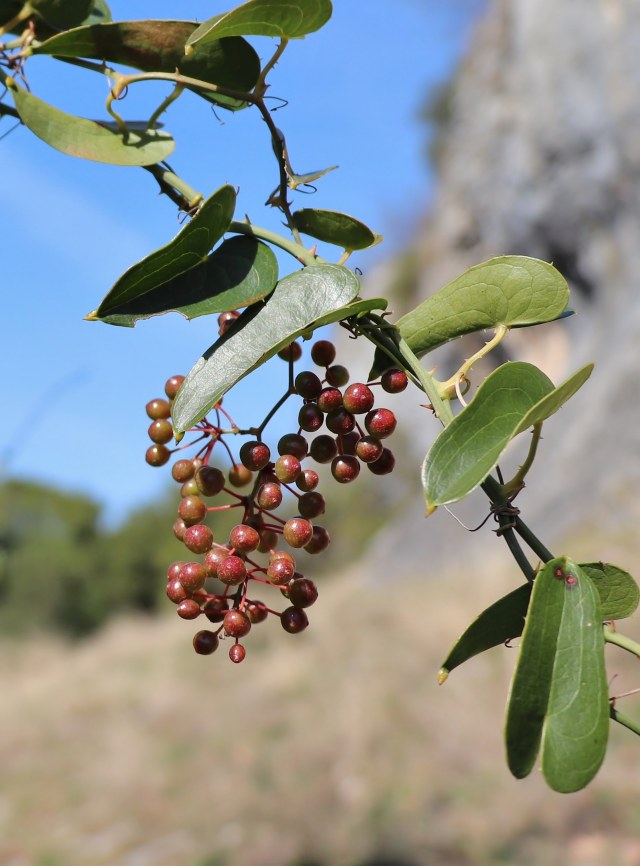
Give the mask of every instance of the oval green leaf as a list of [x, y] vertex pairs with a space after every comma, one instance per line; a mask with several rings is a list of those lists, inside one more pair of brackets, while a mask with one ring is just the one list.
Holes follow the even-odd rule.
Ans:
[[204, 417], [207, 413], [234, 384], [307, 330], [316, 322], [343, 308], [357, 296], [360, 284], [352, 271], [338, 265], [324, 264], [307, 267], [281, 280], [268, 300], [263, 304], [253, 304], [216, 343], [201, 357], [185, 379], [173, 404], [173, 424], [177, 434], [187, 430]]
[[38, 137], [54, 148], [68, 155], [99, 162], [125, 166], [142, 166], [154, 164], [167, 159], [174, 149], [176, 143], [169, 134], [155, 130], [130, 131], [126, 139], [118, 132], [105, 127], [94, 121], [70, 115], [41, 100], [31, 93], [18, 86], [8, 77], [5, 81], [11, 93], [22, 122]]
[[227, 13], [215, 16], [207, 20], [191, 34], [187, 41], [187, 49], [226, 36], [260, 35], [281, 38], [299, 38], [319, 29], [331, 18], [332, 8], [331, 0], [248, 0], [250, 1]]
[[400, 318], [396, 325], [413, 352], [420, 356], [453, 339], [466, 334], [504, 325], [511, 328], [535, 325], [554, 320], [562, 314], [568, 303], [569, 291], [566, 281], [552, 265], [537, 259], [519, 256], [501, 256], [472, 267], [428, 298], [411, 312]]
[[[184, 43], [198, 26], [195, 22], [171, 20], [143, 20], [119, 22], [81, 27], [52, 37], [33, 50], [33, 54], [44, 54], [62, 57], [83, 57], [130, 66], [145, 72], [179, 72], [185, 76], [234, 90], [248, 92], [253, 88], [260, 74], [260, 61], [256, 52], [244, 39], [237, 37], [213, 40], [195, 50], [187, 57], [184, 53]], [[190, 86], [199, 95], [230, 108], [245, 106], [246, 102], [215, 94], [209, 91]]]
[[520, 636], [523, 629], [533, 585], [527, 582], [497, 601], [481, 613], [470, 625], [458, 640], [443, 663], [438, 675], [438, 683], [443, 684], [452, 670], [476, 655]]
[[212, 194], [203, 204], [195, 215], [170, 243], [150, 254], [127, 270], [117, 281], [102, 301], [95, 313], [89, 314], [89, 319], [103, 319], [116, 312], [124, 305], [135, 301], [164, 284], [204, 262], [208, 253], [226, 231], [232, 218], [236, 199], [235, 190], [229, 185], [225, 185]]
[[374, 232], [366, 225], [352, 216], [339, 212], [319, 209], [305, 208], [293, 213], [293, 221], [296, 228], [305, 234], [324, 242], [339, 246], [348, 251], [361, 250], [375, 245], [382, 241], [382, 236]]
[[541, 422], [556, 412], [584, 383], [591, 373], [593, 365], [584, 366], [556, 389], [545, 374], [533, 365], [522, 362], [508, 362], [493, 372], [480, 387], [471, 403], [457, 415], [438, 437], [425, 458], [422, 470], [422, 478], [428, 509], [460, 500], [478, 486], [493, 469], [512, 438], [535, 423]]
[[600, 600], [602, 620], [607, 621], [621, 619], [631, 616], [637, 608], [640, 600], [640, 590], [635, 580], [629, 573], [617, 566], [609, 563], [595, 562], [580, 563], [580, 567], [592, 581], [598, 592]]
[[[605, 756], [609, 726], [609, 700], [604, 655], [604, 639], [599, 597], [594, 585], [577, 564], [565, 559], [562, 567], [565, 577], [559, 580], [555, 576], [547, 579], [556, 580], [564, 587], [562, 614], [554, 654], [554, 666], [542, 735], [542, 771], [546, 781], [553, 790], [562, 793], [570, 793], [584, 788], [595, 776]], [[529, 687], [536, 688], [529, 679]]]
[[170, 312], [179, 312], [189, 320], [204, 315], [242, 308], [261, 300], [272, 292], [277, 281], [278, 267], [276, 257], [269, 246], [253, 238], [240, 236], [224, 241], [205, 261], [131, 301], [116, 305], [108, 315], [96, 317], [109, 324], [133, 327], [138, 320]]
[[54, 28], [64, 29], [74, 27], [80, 24], [91, 14], [92, 0], [30, 0], [31, 5], [35, 12]]

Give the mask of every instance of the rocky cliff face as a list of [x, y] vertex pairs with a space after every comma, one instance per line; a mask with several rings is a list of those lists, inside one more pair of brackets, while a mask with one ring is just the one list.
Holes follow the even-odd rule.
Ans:
[[[552, 544], [570, 536], [583, 548], [576, 555], [604, 555], [634, 537], [633, 525], [640, 512], [640, 440], [637, 399], [640, 364], [640, 4], [616, 0], [495, 0], [478, 26], [473, 45], [456, 76], [452, 93], [451, 114], [440, 145], [439, 188], [435, 203], [411, 253], [416, 266], [413, 297], [401, 301], [407, 309], [472, 264], [502, 253], [533, 255], [552, 262], [565, 274], [572, 288], [572, 305], [578, 315], [563, 323], [511, 334], [506, 345], [511, 356], [538, 363], [556, 382], [588, 360], [596, 361], [596, 371], [584, 389], [545, 428], [543, 446], [520, 503], [525, 517]], [[460, 530], [447, 532], [441, 514], [439, 530], [420, 527], [413, 502], [413, 516], [405, 515], [421, 539], [437, 538], [439, 552], [470, 554]], [[404, 564], [409, 570], [419, 567], [425, 553], [406, 551]], [[597, 534], [600, 547], [590, 547]], [[460, 342], [448, 350], [461, 352]]]

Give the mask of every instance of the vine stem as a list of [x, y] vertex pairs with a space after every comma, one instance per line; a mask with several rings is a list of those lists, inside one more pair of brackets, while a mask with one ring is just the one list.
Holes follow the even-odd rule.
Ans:
[[506, 325], [502, 324], [496, 327], [494, 336], [472, 356], [465, 361], [451, 378], [439, 384], [440, 392], [444, 398], [453, 393], [460, 380], [468, 379], [467, 375], [475, 364], [487, 355], [496, 347], [499, 345], [509, 332], [509, 328]]
[[606, 642], [613, 644], [640, 658], [640, 644], [627, 636], [616, 631], [609, 625], [604, 626], [604, 637]]
[[610, 718], [627, 728], [636, 734], [640, 736], [640, 723], [619, 712], [612, 703], [610, 709]]
[[527, 456], [525, 460], [512, 479], [503, 486], [507, 496], [514, 495], [524, 487], [524, 481], [534, 461], [541, 436], [542, 426], [542, 422], [538, 422], [533, 425], [532, 438]]

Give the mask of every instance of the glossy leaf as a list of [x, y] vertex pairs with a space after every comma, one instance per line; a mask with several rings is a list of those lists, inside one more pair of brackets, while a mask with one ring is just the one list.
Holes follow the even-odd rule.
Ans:
[[30, 0], [32, 8], [51, 26], [62, 29], [74, 27], [80, 24], [91, 14], [92, 0]]
[[568, 792], [582, 788], [593, 778], [602, 761], [606, 748], [609, 712], [604, 661], [604, 642], [598, 594], [593, 584], [576, 563], [564, 556], [546, 563], [535, 580], [522, 638], [520, 655], [513, 678], [509, 700], [505, 735], [508, 766], [517, 779], [529, 775], [542, 744], [542, 769], [548, 783], [555, 791]]
[[631, 616], [637, 608], [640, 598], [640, 590], [636, 582], [629, 573], [615, 565], [608, 563], [596, 562], [580, 563], [580, 567], [594, 583], [599, 595], [603, 621], [617, 620]]
[[503, 325], [513, 328], [533, 325], [551, 321], [560, 316], [567, 306], [569, 291], [566, 281], [552, 265], [537, 259], [519, 256], [501, 256], [472, 267], [428, 298], [415, 309], [398, 320], [396, 326], [414, 353], [420, 356], [459, 336]]
[[438, 674], [438, 683], [443, 684], [451, 671], [474, 656], [520, 636], [523, 629], [532, 589], [532, 584], [528, 583], [522, 585], [497, 601], [481, 613], [470, 625], [458, 640], [445, 660]]
[[[260, 61], [255, 51], [244, 39], [235, 37], [212, 41], [185, 56], [184, 43], [197, 26], [196, 22], [169, 20], [142, 20], [81, 27], [52, 37], [33, 50], [33, 54], [45, 54], [67, 57], [85, 57], [130, 66], [145, 72], [179, 72], [186, 76], [231, 89], [246, 92], [254, 87], [260, 72]], [[206, 98], [229, 107], [238, 107], [246, 103], [191, 86], [190, 88]]]
[[333, 323], [350, 319], [356, 320], [363, 315], [374, 310], [383, 311], [387, 308], [388, 300], [384, 298], [374, 298], [376, 299], [357, 300], [337, 309], [326, 315], [317, 319], [314, 323], [314, 329], [316, 329]]
[[222, 243], [205, 261], [182, 273], [131, 301], [116, 305], [109, 314], [98, 318], [109, 324], [133, 327], [137, 320], [173, 311], [180, 313], [189, 319], [204, 315], [242, 308], [266, 297], [272, 292], [278, 277], [277, 260], [271, 248], [254, 238], [237, 236]]
[[150, 165], [165, 160], [173, 151], [176, 144], [168, 133], [152, 130], [141, 132], [130, 131], [125, 142], [122, 135], [96, 122], [68, 114], [41, 100], [31, 93], [17, 86], [11, 78], [6, 80], [22, 122], [35, 134], [52, 147], [68, 155], [100, 162], [126, 166], [137, 166]]
[[186, 431], [204, 416], [234, 384], [307, 330], [316, 322], [341, 309], [355, 298], [359, 289], [358, 280], [350, 270], [337, 265], [325, 264], [307, 267], [281, 280], [268, 300], [263, 304], [253, 304], [216, 343], [203, 355], [189, 373], [173, 404], [173, 423], [177, 433]]
[[575, 792], [586, 786], [596, 774], [605, 756], [609, 726], [609, 701], [604, 655], [604, 640], [600, 607], [598, 594], [593, 584], [576, 564], [565, 560], [565, 597], [555, 653], [554, 668], [542, 737], [542, 771], [546, 781], [553, 790], [563, 793]]
[[301, 232], [319, 240], [342, 247], [348, 251], [360, 250], [373, 246], [382, 240], [382, 236], [374, 232], [363, 223], [351, 216], [340, 212], [318, 209], [307, 208], [294, 212], [293, 217], [294, 226]]
[[556, 389], [545, 374], [533, 365], [522, 362], [509, 362], [496, 369], [480, 387], [471, 403], [457, 415], [439, 436], [428, 453], [423, 465], [422, 478], [428, 509], [459, 500], [476, 488], [493, 469], [512, 438], [535, 423], [540, 422], [556, 412], [584, 383], [593, 369], [592, 364], [582, 368]]
[[127, 270], [119, 279], [105, 297], [95, 313], [89, 315], [89, 319], [103, 319], [118, 312], [123, 306], [135, 301], [205, 261], [207, 254], [223, 235], [232, 220], [236, 197], [235, 190], [229, 185], [225, 185], [212, 194], [204, 203], [196, 214], [170, 243], [155, 251]]
[[328, 21], [332, 13], [332, 5], [330, 0], [251, 0], [227, 13], [216, 15], [203, 23], [187, 40], [187, 48], [202, 44], [214, 39], [229, 36], [261, 35], [282, 38], [298, 38], [317, 30]]

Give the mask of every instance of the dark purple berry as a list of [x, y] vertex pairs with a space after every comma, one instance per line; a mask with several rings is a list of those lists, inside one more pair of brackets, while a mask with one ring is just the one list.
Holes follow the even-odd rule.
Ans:
[[300, 608], [293, 606], [283, 611], [281, 615], [281, 623], [284, 630], [292, 634], [296, 634], [301, 632], [306, 629], [309, 623], [306, 613]]
[[295, 392], [305, 399], [315, 399], [320, 393], [322, 389], [322, 384], [320, 378], [314, 373], [310, 371], [301, 371], [296, 377], [294, 383]]
[[229, 604], [228, 599], [223, 596], [215, 596], [206, 600], [203, 606], [202, 611], [209, 621], [213, 623], [218, 623], [222, 622], [229, 608]]
[[330, 537], [328, 531], [323, 527], [316, 524], [313, 528], [312, 538], [306, 546], [305, 544], [305, 551], [311, 554], [316, 554], [324, 551], [330, 545]]
[[303, 469], [295, 479], [296, 485], [302, 492], [309, 492], [315, 490], [319, 483], [319, 475], [315, 470], [307, 469]]
[[334, 458], [338, 451], [336, 443], [333, 437], [324, 434], [317, 437], [311, 442], [309, 452], [312, 459], [321, 464], [330, 463]]
[[340, 483], [349, 483], [353, 481], [358, 477], [360, 470], [360, 463], [356, 457], [349, 455], [339, 455], [333, 461], [331, 467], [331, 472], [336, 481]]
[[301, 461], [307, 455], [308, 447], [306, 438], [298, 434], [290, 433], [280, 437], [277, 448], [280, 455], [292, 455]]
[[311, 350], [311, 358], [316, 365], [322, 367], [328, 367], [334, 362], [336, 355], [336, 348], [332, 342], [325, 340], [319, 340], [312, 345]]
[[349, 372], [346, 367], [339, 365], [332, 365], [326, 371], [326, 380], [329, 385], [339, 388], [347, 384], [349, 377]]
[[240, 450], [239, 456], [242, 463], [246, 468], [252, 471], [258, 471], [264, 468], [270, 461], [270, 450], [266, 444], [255, 440], [243, 444]]
[[225, 482], [224, 474], [218, 468], [209, 466], [200, 466], [195, 473], [195, 481], [198, 489], [201, 494], [208, 497], [215, 496], [223, 490]]
[[299, 343], [294, 342], [285, 347], [277, 353], [280, 358], [286, 361], [298, 361], [302, 355], [302, 349]]
[[326, 505], [324, 497], [319, 492], [310, 492], [302, 495], [298, 501], [298, 510], [301, 516], [307, 519], [313, 519], [321, 515], [325, 512]]
[[308, 403], [302, 406], [298, 414], [298, 423], [300, 428], [306, 432], [317, 432], [324, 422], [324, 413], [313, 403]]
[[318, 591], [314, 582], [307, 578], [302, 577], [291, 581], [288, 586], [288, 597], [294, 607], [301, 608], [305, 608], [314, 604], [318, 596]]
[[392, 452], [388, 448], [384, 448], [380, 456], [375, 462], [367, 464], [367, 468], [375, 475], [385, 475], [390, 473], [393, 471], [395, 464], [395, 458]]
[[332, 433], [342, 435], [350, 433], [355, 428], [355, 417], [343, 407], [341, 407], [330, 412], [326, 417], [326, 426]]
[[219, 642], [218, 636], [214, 632], [207, 630], [201, 630], [194, 635], [193, 642], [194, 651], [199, 654], [208, 655], [212, 653], [217, 649]]
[[381, 385], [384, 391], [391, 393], [399, 393], [405, 390], [408, 384], [408, 378], [404, 371], [397, 369], [389, 369], [382, 374], [381, 379]]

